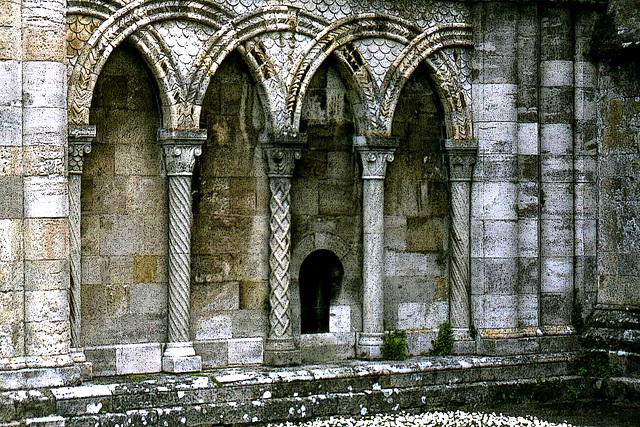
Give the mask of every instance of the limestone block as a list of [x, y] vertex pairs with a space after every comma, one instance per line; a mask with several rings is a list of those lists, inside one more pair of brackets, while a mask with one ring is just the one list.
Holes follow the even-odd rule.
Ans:
[[572, 182], [574, 173], [573, 156], [565, 155], [540, 155], [541, 180], [544, 182]]
[[[27, 107], [23, 108], [23, 125], [24, 145], [36, 145], [46, 143], [60, 145], [64, 145], [67, 140], [67, 116], [66, 107], [47, 107]], [[43, 136], [45, 134], [52, 134], [48, 137]], [[30, 136], [29, 140], [26, 136]]]
[[357, 204], [354, 186], [351, 182], [337, 181], [321, 181], [318, 186], [318, 192], [320, 196], [318, 198], [318, 213], [322, 215], [352, 215]]
[[479, 79], [488, 84], [514, 84], [517, 80], [516, 76], [517, 66], [517, 59], [514, 54], [513, 43], [514, 37], [512, 35], [502, 38], [506, 43], [496, 46], [500, 50], [507, 50], [509, 54], [505, 54], [490, 52], [484, 52], [483, 65], [479, 72]]
[[541, 278], [541, 292], [546, 293], [556, 293], [554, 294], [567, 293], [572, 295], [573, 273], [573, 264], [572, 259], [567, 257], [561, 258], [555, 258], [543, 257], [541, 267], [542, 271]]
[[120, 375], [127, 374], [132, 374], [158, 372], [162, 371], [162, 353], [160, 343], [149, 343], [143, 344], [118, 345], [115, 349], [115, 362], [116, 374]]
[[267, 279], [266, 278], [260, 281], [246, 280], [240, 281], [239, 292], [239, 308], [243, 310], [265, 310], [268, 304], [269, 288]]
[[596, 99], [596, 92], [595, 88], [575, 88], [575, 118], [578, 120], [595, 120], [597, 108]]
[[485, 285], [484, 281], [485, 277], [484, 267], [485, 259], [481, 257], [472, 257], [470, 261], [470, 275], [471, 281], [470, 285], [471, 295], [485, 295]]
[[427, 314], [427, 307], [425, 303], [408, 302], [398, 303], [397, 320], [397, 325], [398, 329], [422, 329], [426, 327]]
[[19, 29], [16, 27], [0, 26], [0, 60], [5, 60], [20, 59], [22, 55], [21, 36]]
[[31, 427], [65, 427], [65, 421], [64, 417], [58, 416], [48, 416], [46, 417], [32, 418], [28, 418], [24, 421], [26, 426]]
[[477, 111], [478, 121], [485, 122], [517, 122], [516, 98], [517, 90], [517, 85], [513, 84], [501, 83], [503, 84], [474, 84], [472, 89], [474, 94], [474, 111]]
[[66, 290], [69, 285], [69, 262], [66, 260], [40, 260], [36, 261], [25, 261], [24, 266], [25, 275], [24, 278], [24, 289], [27, 291], [62, 290]]
[[436, 339], [437, 332], [415, 331], [407, 331], [407, 350], [410, 355], [426, 355], [432, 347], [431, 342]]
[[516, 122], [482, 122], [477, 124], [476, 128], [478, 133], [478, 141], [480, 153], [514, 153], [517, 148], [517, 143], [518, 127]]
[[336, 338], [333, 334], [327, 333], [321, 334], [302, 334], [300, 337], [300, 348], [302, 363], [319, 363], [332, 361], [336, 359], [336, 352], [338, 343]]
[[25, 61], [23, 64], [23, 90], [22, 95], [25, 108], [26, 107], [66, 108], [65, 88], [66, 82], [65, 83], [66, 73], [65, 64], [61, 61]]
[[[116, 175], [131, 175], [135, 176], [144, 175], [154, 175], [159, 173], [162, 169], [162, 155], [159, 146], [149, 143], [129, 143], [117, 144], [115, 148], [115, 162], [114, 167]], [[121, 141], [131, 141], [130, 137], [126, 137]]]
[[25, 306], [24, 295], [19, 291], [11, 291], [7, 292], [0, 292], [0, 325], [10, 325], [19, 323], [24, 321], [24, 312]]
[[589, 62], [583, 61], [576, 61], [574, 64], [574, 83], [576, 88], [584, 88], [595, 87], [597, 84], [597, 69], [595, 65]]
[[201, 356], [202, 364], [203, 369], [207, 369], [225, 366], [227, 366], [228, 362], [227, 358], [228, 354], [228, 345], [227, 340], [215, 340], [211, 341], [198, 341], [194, 342], [194, 348], [197, 355]]
[[351, 311], [351, 306], [347, 305], [330, 305], [329, 322], [329, 332], [334, 333], [350, 332], [352, 328]]
[[107, 258], [108, 264], [107, 263], [106, 275], [102, 277], [106, 283], [117, 285], [127, 285], [133, 283], [133, 257], [124, 255], [126, 256], [112, 256]]
[[518, 269], [516, 287], [516, 292], [518, 295], [527, 294], [533, 294], [538, 292], [539, 276], [539, 266], [538, 259], [533, 257], [519, 257], [517, 268]]
[[167, 189], [166, 178], [159, 176], [143, 176], [145, 177], [132, 176], [125, 182], [126, 213], [131, 214], [151, 214], [155, 213], [159, 214], [167, 211]]
[[486, 181], [512, 181], [517, 178], [518, 164], [518, 159], [516, 155], [500, 154], [484, 154], [481, 158], [483, 176]]
[[350, 181], [354, 179], [354, 170], [357, 170], [354, 161], [355, 161], [354, 156], [347, 152], [332, 151], [327, 153], [327, 178], [346, 181]]
[[543, 243], [541, 246], [542, 256], [560, 257], [573, 255], [573, 229], [572, 218], [564, 218], [562, 219], [543, 219], [541, 223], [541, 238]]
[[103, 278], [107, 278], [108, 259], [106, 258], [95, 256], [88, 256], [82, 255], [82, 284], [99, 284], [103, 283]]
[[445, 244], [447, 237], [447, 225], [444, 218], [433, 218], [407, 217], [406, 240], [406, 245], [407, 251], [414, 252], [440, 252], [444, 250]]
[[22, 98], [21, 88], [22, 86], [22, 64], [16, 60], [0, 60], [0, 106], [4, 107], [8, 106], [13, 107], [20, 107]]
[[142, 219], [143, 227], [143, 237], [145, 253], [149, 255], [167, 255], [168, 245], [168, 221], [166, 216], [161, 215], [161, 211], [152, 215], [144, 215], [138, 216]]
[[577, 154], [591, 155], [595, 155], [597, 147], [597, 134], [598, 134], [596, 122], [592, 120], [584, 121], [586, 120], [575, 120], [575, 150]]
[[23, 206], [22, 179], [18, 176], [0, 176], [0, 218], [11, 219], [18, 219], [23, 217]]
[[20, 25], [21, 21], [21, 12], [20, 8], [21, 4], [14, 2], [2, 2], [0, 5], [0, 27], [16, 27]]
[[560, 87], [540, 87], [540, 121], [545, 124], [566, 123], [571, 123], [574, 117], [573, 109], [574, 95], [573, 88], [569, 86], [564, 86]]
[[65, 36], [64, 25], [59, 25], [53, 28], [43, 28], [39, 26], [27, 27], [23, 28], [22, 39], [24, 48], [23, 53], [23, 59], [26, 61], [62, 61], [66, 54], [65, 50], [66, 48], [65, 43], [61, 42]]
[[[575, 194], [574, 209], [576, 218], [587, 219], [595, 219], [597, 216], [597, 208], [598, 192], [596, 186], [591, 183], [580, 183], [575, 185]], [[631, 185], [627, 186], [631, 188]]]
[[[518, 301], [518, 297], [514, 295], [485, 295], [484, 318], [484, 322], [483, 327], [491, 329], [514, 328], [517, 321], [516, 314]], [[479, 318], [477, 314], [475, 318]]]
[[391, 251], [385, 251], [385, 258], [384, 273], [388, 276], [422, 276], [428, 273], [427, 272], [428, 258], [426, 254], [418, 253], [399, 253]]
[[192, 310], [191, 323], [193, 330], [193, 334], [196, 340], [204, 340], [217, 339], [232, 338], [232, 322], [229, 314], [220, 314], [204, 317], [200, 316], [196, 317], [194, 315], [194, 310]]
[[92, 365], [92, 373], [96, 376], [101, 376], [116, 375], [116, 355], [115, 357], [116, 350], [115, 346], [110, 345], [108, 346], [92, 347], [84, 346], [84, 352], [87, 359]]
[[22, 261], [0, 261], [0, 292], [21, 290], [23, 287], [23, 282], [25, 278], [24, 273], [24, 265]]
[[427, 326], [433, 329], [437, 329], [438, 325], [445, 321], [449, 318], [449, 300], [443, 301], [434, 302], [428, 305], [427, 308], [425, 323]]
[[470, 229], [470, 235], [471, 257], [482, 257], [484, 253], [484, 221], [472, 219]]
[[126, 183], [129, 178], [122, 176], [102, 176], [101, 178], [82, 178], [82, 208], [83, 212], [99, 214], [124, 214], [126, 207], [126, 198], [122, 196], [126, 194]]
[[263, 338], [238, 338], [236, 339], [229, 339], [227, 343], [228, 347], [228, 361], [229, 365], [235, 365], [258, 364], [262, 363], [263, 359]]
[[537, 294], [524, 294], [518, 296], [518, 321], [520, 327], [533, 327], [538, 326], [538, 315], [539, 299]]
[[67, 169], [66, 162], [66, 147], [62, 145], [32, 145], [30, 146], [25, 146], [23, 150], [23, 170], [25, 176], [34, 175], [48, 176], [55, 175], [64, 175]]
[[575, 165], [575, 181], [583, 183], [595, 183], [597, 178], [597, 160], [595, 156], [577, 155], [575, 158], [574, 167]]
[[517, 137], [518, 139], [517, 150], [519, 154], [527, 154], [534, 155], [538, 154], [538, 137], [539, 127], [538, 123], [517, 123], [518, 130]]
[[23, 323], [21, 320], [10, 324], [0, 324], [0, 357], [6, 358], [22, 356], [24, 348], [24, 332]]
[[485, 287], [485, 293], [488, 295], [515, 295], [517, 283], [517, 258], [494, 258], [496, 259], [486, 258], [484, 268], [485, 275], [484, 279]]
[[69, 309], [67, 288], [54, 290], [38, 291], [26, 291], [24, 296], [25, 300], [25, 322], [60, 322], [67, 321], [69, 317]]
[[[108, 176], [113, 176], [115, 173], [115, 145], [100, 143], [100, 132], [92, 145], [92, 152], [84, 156], [83, 171], [83, 181], [90, 177], [99, 177], [102, 179]], [[85, 190], [83, 187], [83, 194]]]
[[516, 209], [517, 217], [521, 220], [538, 217], [539, 201], [538, 182], [521, 182], [517, 184], [517, 207]]
[[569, 325], [571, 320], [571, 310], [573, 297], [571, 293], [559, 294], [542, 293], [540, 299], [540, 320], [542, 325], [560, 326]]
[[128, 312], [129, 306], [129, 286], [118, 285], [100, 284], [95, 285], [91, 284], [83, 284], [82, 289], [82, 318], [94, 318], [101, 319], [107, 317], [119, 317]]
[[25, 217], [30, 218], [48, 218], [67, 217], [69, 213], [69, 205], [68, 186], [67, 179], [63, 176], [32, 176], [24, 178], [24, 205]]
[[70, 338], [69, 333], [69, 322], [67, 320], [59, 322], [25, 322], [25, 351], [27, 355], [37, 356], [41, 356], [63, 354], [68, 354]]
[[129, 300], [131, 313], [136, 314], [141, 314], [166, 315], [167, 309], [167, 289], [168, 287], [166, 283], [137, 283], [129, 287]]
[[491, 219], [503, 219], [505, 220], [516, 219], [516, 191], [517, 187], [515, 183], [509, 182], [484, 182], [484, 218]]
[[538, 219], [531, 219], [523, 218], [518, 221], [518, 256], [523, 257], [534, 257], [538, 256]]
[[233, 337], [242, 338], [265, 337], [268, 332], [268, 324], [267, 313], [263, 310], [235, 310], [231, 312], [232, 330]]
[[22, 175], [22, 147], [0, 146], [0, 177], [17, 175], [18, 176]]
[[543, 182], [541, 184], [541, 188], [544, 198], [541, 215], [545, 219], [558, 219], [572, 216], [573, 204], [573, 186], [568, 183], [549, 183]]
[[22, 227], [23, 221], [19, 219], [0, 219], [0, 261], [18, 261], [22, 260], [23, 254], [23, 250]]
[[406, 232], [407, 232], [406, 226], [407, 220], [405, 216], [384, 216], [385, 224], [385, 240], [384, 238], [385, 248], [397, 251], [402, 251], [406, 250], [407, 242]]
[[294, 179], [292, 183], [291, 196], [291, 211], [293, 215], [317, 215], [319, 211], [319, 206], [318, 201], [319, 197], [318, 192], [318, 180], [314, 179]]
[[239, 308], [239, 281], [230, 281], [228, 282], [216, 282], [193, 286], [192, 289], [192, 304], [193, 310], [202, 313], [209, 313], [218, 311], [235, 310]]
[[484, 223], [484, 236], [483, 241], [484, 255], [487, 257], [513, 257], [517, 255], [517, 222], [510, 220], [486, 220]]
[[573, 61], [565, 60], [548, 60], [540, 62], [540, 82], [541, 86], [551, 87], [552, 86], [573, 86], [574, 70], [574, 65]]
[[100, 249], [101, 255], [128, 255], [143, 252], [144, 243], [142, 226], [143, 222], [141, 216], [113, 215], [102, 215], [100, 221], [100, 227], [101, 231], [100, 240]]
[[20, 107], [4, 106], [0, 106], [0, 145], [5, 146], [21, 146], [23, 141], [22, 128], [22, 110]]

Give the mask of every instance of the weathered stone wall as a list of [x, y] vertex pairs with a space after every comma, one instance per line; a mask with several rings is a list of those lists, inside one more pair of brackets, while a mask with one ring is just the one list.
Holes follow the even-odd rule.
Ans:
[[111, 344], [125, 344], [166, 341], [167, 322], [167, 190], [161, 150], [156, 140], [156, 130], [161, 122], [153, 80], [138, 53], [128, 45], [116, 49], [111, 55], [98, 80], [92, 104], [90, 122], [96, 126], [97, 136], [92, 145], [92, 152], [85, 155], [82, 179], [82, 328], [81, 341], [84, 346], [92, 347]]
[[262, 342], [267, 332], [268, 298], [268, 189], [261, 149], [257, 146], [258, 134], [264, 127], [264, 114], [256, 85], [239, 55], [233, 54], [225, 61], [212, 79], [204, 99], [200, 127], [207, 129], [208, 137], [194, 172], [194, 216], [192, 246], [191, 314], [193, 335], [205, 366], [252, 363], [260, 363], [262, 359]]

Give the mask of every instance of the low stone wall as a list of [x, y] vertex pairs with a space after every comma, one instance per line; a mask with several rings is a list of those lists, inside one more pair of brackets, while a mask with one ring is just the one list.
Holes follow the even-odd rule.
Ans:
[[570, 390], [582, 390], [584, 395], [604, 397], [622, 397], [632, 402], [640, 400], [640, 380], [615, 378], [605, 382], [572, 375], [576, 352], [554, 354], [500, 357], [456, 356], [437, 358], [416, 358], [403, 362], [370, 362], [352, 361], [335, 364], [276, 369], [264, 367], [232, 368], [191, 375], [156, 374], [144, 376], [136, 375], [104, 378], [81, 386], [7, 392], [0, 394], [0, 426], [129, 426], [226, 425], [260, 423], [285, 420], [299, 420], [338, 414], [350, 415], [407, 410], [427, 410], [475, 403], [482, 404], [561, 400], [570, 396]]

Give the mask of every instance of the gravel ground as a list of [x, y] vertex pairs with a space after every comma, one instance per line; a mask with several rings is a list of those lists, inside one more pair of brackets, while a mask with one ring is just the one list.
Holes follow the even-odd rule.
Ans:
[[453, 411], [433, 411], [412, 414], [404, 413], [367, 415], [360, 417], [332, 417], [297, 423], [290, 422], [265, 424], [269, 427], [413, 427], [492, 427], [496, 426], [525, 427], [634, 427], [640, 426], [640, 412], [638, 407], [622, 406], [599, 402], [568, 402], [563, 404], [545, 405], [538, 404], [504, 405], [494, 408], [495, 412], [474, 411], [472, 407]]

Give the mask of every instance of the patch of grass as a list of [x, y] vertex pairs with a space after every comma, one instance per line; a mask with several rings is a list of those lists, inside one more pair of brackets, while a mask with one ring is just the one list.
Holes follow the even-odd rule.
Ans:
[[620, 374], [618, 370], [610, 365], [608, 354], [606, 353], [595, 351], [584, 351], [576, 359], [577, 374], [581, 376], [598, 378], [603, 380], [607, 380]]
[[407, 348], [407, 340], [405, 331], [389, 331], [384, 333], [383, 337], [383, 344], [381, 350], [382, 358], [386, 360], [404, 360], [408, 357]]
[[453, 343], [454, 339], [452, 326], [450, 322], [446, 321], [439, 324], [438, 334], [435, 340], [432, 340], [432, 348], [429, 355], [443, 356], [452, 354], [453, 350]]

